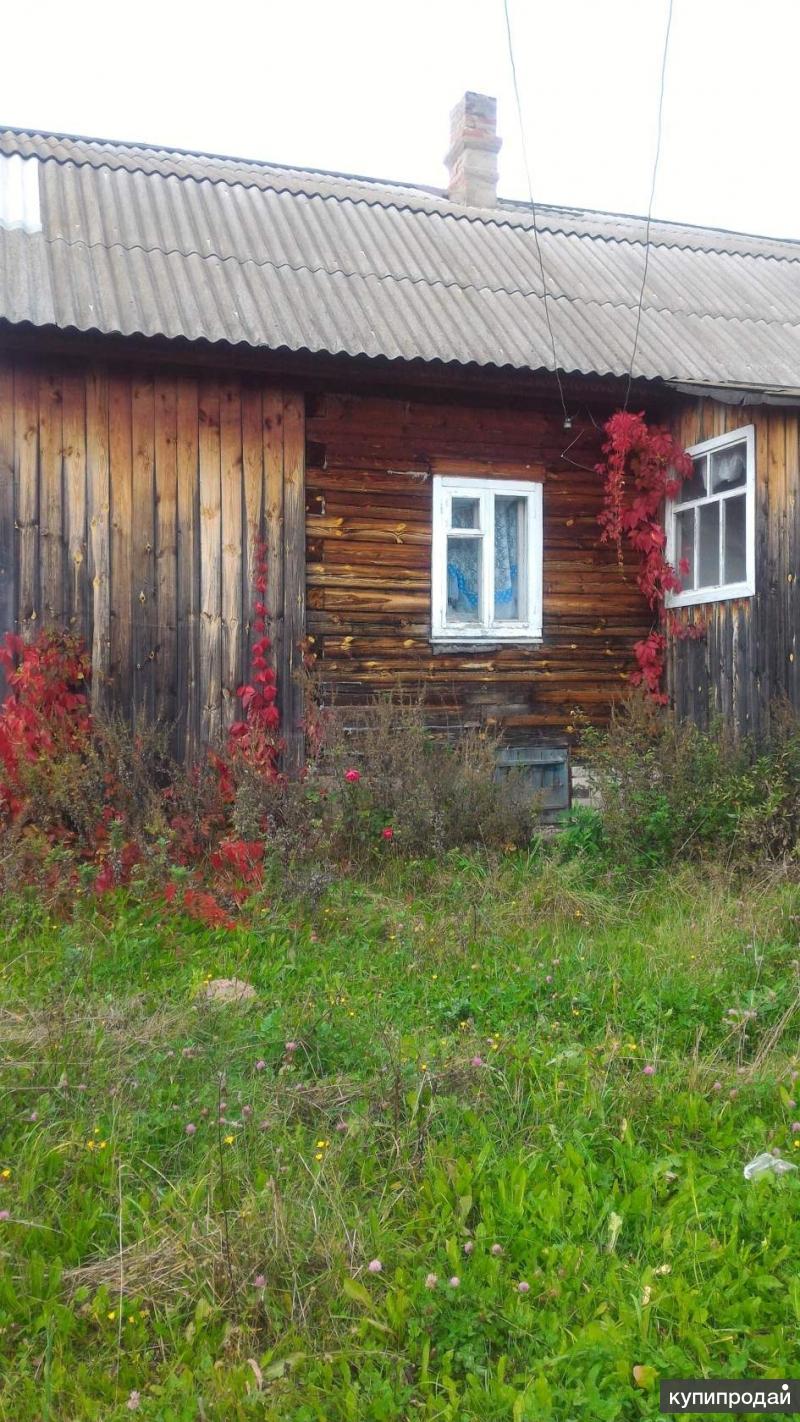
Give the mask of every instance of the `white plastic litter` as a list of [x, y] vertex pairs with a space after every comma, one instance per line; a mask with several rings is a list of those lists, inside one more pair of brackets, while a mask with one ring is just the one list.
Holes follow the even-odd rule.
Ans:
[[755, 1180], [769, 1173], [776, 1175], [782, 1175], [798, 1169], [793, 1162], [785, 1160], [779, 1155], [766, 1151], [760, 1153], [744, 1166], [743, 1171], [746, 1180]]

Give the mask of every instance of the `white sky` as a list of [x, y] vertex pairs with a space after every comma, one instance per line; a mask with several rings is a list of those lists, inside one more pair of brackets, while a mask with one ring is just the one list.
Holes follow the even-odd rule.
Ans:
[[[243, 0], [138, 0], [133, 4], [43, 0], [4, 8], [0, 123], [140, 140], [443, 186], [450, 108], [467, 88], [493, 94], [499, 99], [501, 196], [524, 198], [526, 190], [506, 42], [502, 0]], [[697, 223], [800, 238], [798, 71], [800, 60], [800, 0], [674, 0], [655, 215]], [[509, 0], [536, 200], [635, 213], [646, 210], [652, 170], [659, 76], [668, 0]]]

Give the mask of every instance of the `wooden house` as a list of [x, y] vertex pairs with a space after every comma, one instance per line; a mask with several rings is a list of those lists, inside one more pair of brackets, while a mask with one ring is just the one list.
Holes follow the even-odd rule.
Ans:
[[668, 656], [669, 689], [678, 713], [703, 721], [719, 711], [744, 732], [762, 730], [778, 695], [800, 707], [798, 465], [800, 393], [800, 244], [653, 221], [646, 252], [644, 219], [553, 207], [536, 209], [498, 198], [495, 101], [469, 93], [453, 111], [446, 191], [121, 142], [0, 130], [0, 630], [66, 626], [83, 635], [92, 652], [95, 693], [133, 714], [166, 716], [189, 753], [232, 721], [248, 655], [257, 545], [266, 540], [270, 624], [290, 764], [302, 756], [302, 708], [295, 675], [302, 638], [312, 638], [325, 694], [351, 705], [391, 687], [424, 688], [432, 724], [449, 729], [491, 721], [522, 758], [568, 746], [576, 710], [601, 723], [630, 678], [633, 645], [653, 623], [631, 573], [597, 537], [602, 484], [595, 471], [605, 418], [624, 403], [673, 428], [696, 454], [695, 477], [666, 515], [671, 545], [690, 569], [673, 621], [698, 624], [698, 638], [673, 637]]

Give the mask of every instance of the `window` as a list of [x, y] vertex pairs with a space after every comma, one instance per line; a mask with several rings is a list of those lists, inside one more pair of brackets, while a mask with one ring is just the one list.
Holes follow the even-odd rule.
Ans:
[[542, 491], [540, 483], [433, 477], [432, 634], [433, 640], [529, 640], [541, 637], [542, 521]]
[[680, 606], [753, 595], [755, 588], [755, 453], [754, 426], [750, 426], [698, 444], [687, 451], [693, 457], [694, 474], [683, 482], [680, 492], [667, 506], [667, 557], [681, 579], [682, 592], [667, 594], [667, 606]]

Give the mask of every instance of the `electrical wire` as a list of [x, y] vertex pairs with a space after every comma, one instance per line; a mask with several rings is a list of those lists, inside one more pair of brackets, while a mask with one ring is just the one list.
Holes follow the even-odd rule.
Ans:
[[544, 311], [552, 353], [554, 371], [563, 413], [565, 429], [571, 427], [571, 419], [568, 413], [558, 363], [555, 338], [548, 302], [549, 295], [543, 261], [531, 173], [525, 136], [525, 129], [515, 61], [512, 29], [509, 10], [509, 0], [503, 0], [509, 55], [517, 113], [523, 159], [526, 174], [534, 237], [542, 284]]
[[650, 234], [654, 201], [662, 141], [662, 124], [666, 73], [673, 12], [673, 0], [668, 0], [667, 20], [664, 39], [660, 78], [660, 87], [658, 104], [656, 145], [654, 158], [645, 232], [645, 243], [643, 273], [637, 308], [634, 336], [623, 409], [627, 412], [638, 346], [648, 272], [650, 248]]

